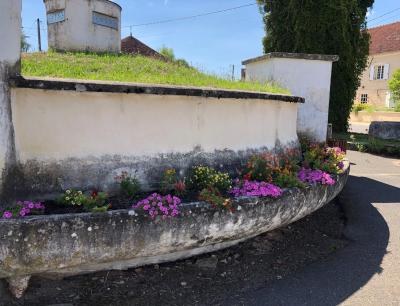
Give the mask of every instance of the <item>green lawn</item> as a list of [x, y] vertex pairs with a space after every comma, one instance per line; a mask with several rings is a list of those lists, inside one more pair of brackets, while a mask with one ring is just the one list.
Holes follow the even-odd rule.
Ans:
[[199, 70], [176, 63], [167, 62], [147, 57], [139, 56], [124, 55], [73, 53], [63, 53], [50, 52], [46, 53], [38, 53], [24, 54], [22, 57], [22, 73], [24, 76], [39, 77], [47, 77], [113, 81], [143, 83], [177, 85], [203, 87], [275, 93], [289, 94], [289, 91], [275, 84], [267, 83], [259, 83], [235, 81], [228, 80], [212, 75], [200, 72]]

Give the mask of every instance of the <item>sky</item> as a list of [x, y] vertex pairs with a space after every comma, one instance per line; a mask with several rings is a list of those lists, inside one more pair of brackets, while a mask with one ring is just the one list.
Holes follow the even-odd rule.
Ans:
[[[240, 75], [241, 62], [246, 59], [261, 55], [263, 51], [262, 44], [262, 39], [265, 33], [261, 15], [258, 7], [255, 5], [211, 15], [168, 23], [143, 26], [136, 26], [141, 24], [155, 22], [162, 20], [178, 18], [222, 10], [254, 3], [254, 0], [204, 0], [200, 1], [190, 0], [117, 0], [116, 2], [122, 6], [122, 38], [130, 34], [130, 25], [137, 25], [132, 27], [132, 35], [157, 50], [163, 46], [172, 47], [177, 58], [183, 58], [193, 65], [205, 71], [224, 76], [229, 75], [232, 70], [232, 65], [235, 65], [236, 77]], [[47, 49], [46, 15], [43, 0], [23, 0], [23, 6], [22, 17], [25, 34], [29, 36], [28, 40], [32, 47], [32, 51], [38, 51], [36, 23], [37, 18], [41, 19], [42, 42], [43, 48]], [[400, 0], [376, 0], [373, 9], [368, 13], [369, 27], [400, 21]]]

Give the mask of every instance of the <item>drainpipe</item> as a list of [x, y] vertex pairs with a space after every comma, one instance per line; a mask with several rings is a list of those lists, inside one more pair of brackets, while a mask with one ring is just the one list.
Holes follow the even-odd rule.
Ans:
[[5, 200], [13, 194], [6, 185], [12, 186], [12, 184], [6, 183], [10, 181], [10, 174], [16, 162], [14, 136], [12, 120], [10, 79], [20, 74], [21, 23], [22, 0], [0, 0], [0, 39], [2, 46], [0, 49], [0, 207], [6, 205]]

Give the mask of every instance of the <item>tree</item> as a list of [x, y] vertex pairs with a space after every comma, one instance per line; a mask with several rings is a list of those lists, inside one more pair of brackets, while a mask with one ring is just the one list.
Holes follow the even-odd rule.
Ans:
[[367, 64], [369, 49], [369, 35], [366, 30], [366, 12], [373, 4], [374, 0], [258, 0], [261, 10], [264, 14], [264, 20], [266, 31], [266, 35], [263, 41], [265, 52], [286, 52], [332, 54], [340, 56], [340, 61], [333, 64], [329, 119], [336, 131], [346, 131], [348, 126], [348, 120], [356, 93], [360, 83], [360, 77]]
[[399, 69], [394, 72], [394, 73], [391, 80], [389, 82], [389, 88], [393, 97], [393, 99], [395, 103], [395, 109], [398, 111], [400, 111], [400, 69]]
[[23, 32], [22, 31], [21, 38], [21, 52], [28, 52], [31, 47], [32, 46], [28, 43], [27, 39], [30, 37], [28, 36]]
[[159, 53], [165, 57], [167, 59], [171, 61], [175, 61], [175, 56], [174, 52], [172, 48], [169, 48], [165, 46], [163, 46], [159, 51]]

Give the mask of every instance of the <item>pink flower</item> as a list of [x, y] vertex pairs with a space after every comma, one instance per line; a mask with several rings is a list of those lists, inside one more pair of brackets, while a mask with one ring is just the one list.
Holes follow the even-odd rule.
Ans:
[[155, 193], [144, 199], [135, 204], [131, 206], [136, 209], [141, 208], [148, 213], [151, 218], [155, 218], [158, 215], [162, 215], [164, 220], [167, 217], [173, 217], [178, 215], [179, 213], [178, 205], [181, 203], [181, 200], [177, 197], [170, 195], [162, 196], [156, 193]]

